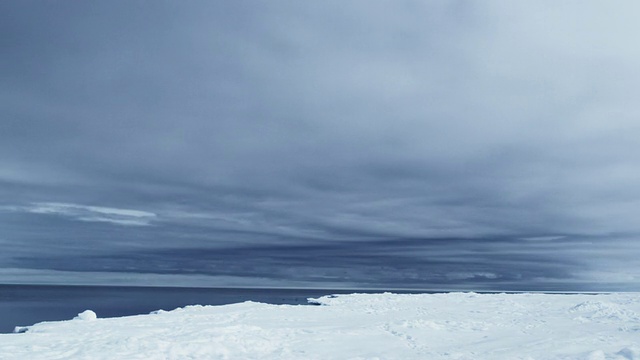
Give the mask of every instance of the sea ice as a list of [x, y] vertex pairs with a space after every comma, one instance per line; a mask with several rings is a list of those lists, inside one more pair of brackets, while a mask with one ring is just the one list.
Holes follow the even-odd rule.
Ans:
[[289, 359], [543, 359], [640, 360], [640, 294], [626, 293], [592, 295], [502, 294], [451, 293], [445, 294], [384, 294], [328, 295], [311, 301], [321, 306], [291, 305], [273, 305], [250, 302], [221, 306], [190, 306], [169, 311], [157, 311], [152, 314], [118, 318], [98, 318], [89, 309], [76, 317], [88, 321], [46, 322], [19, 328], [24, 333], [0, 335], [0, 359]]

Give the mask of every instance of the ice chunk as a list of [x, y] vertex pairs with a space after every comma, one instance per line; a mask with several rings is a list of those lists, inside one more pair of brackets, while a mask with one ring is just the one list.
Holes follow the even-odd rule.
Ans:
[[74, 319], [81, 320], [89, 321], [96, 320], [97, 318], [97, 316], [95, 312], [91, 310], [85, 310], [77, 315]]

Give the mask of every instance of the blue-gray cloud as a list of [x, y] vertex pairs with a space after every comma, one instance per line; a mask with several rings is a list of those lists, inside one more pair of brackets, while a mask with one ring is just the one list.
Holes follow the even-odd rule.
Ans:
[[[285, 271], [317, 246], [325, 250], [326, 269], [343, 268], [357, 274], [343, 278], [370, 285], [398, 281], [370, 270], [368, 263], [390, 264], [396, 274], [435, 273], [444, 284], [502, 281], [535, 258], [542, 261], [521, 280], [525, 286], [548, 279], [589, 281], [589, 274], [625, 274], [625, 289], [637, 285], [637, 261], [624, 256], [640, 231], [634, 216], [640, 203], [638, 150], [638, 51], [633, 44], [637, 26], [631, 1], [618, 7], [594, 3], [548, 2], [510, 4], [467, 2], [428, 4], [420, 2], [328, 2], [317, 4], [291, 2], [259, 3], [242, 1], [209, 3], [86, 2], [82, 4], [44, 4], [27, 1], [0, 4], [3, 55], [0, 59], [2, 118], [0, 125], [0, 219], [5, 230], [0, 266], [26, 269], [42, 263], [57, 270], [65, 256], [86, 255], [105, 269], [152, 254], [173, 264], [174, 271], [210, 273], [205, 263], [172, 260], [171, 254], [187, 260], [193, 248], [239, 260], [241, 252], [264, 251], [265, 262], [251, 273], [271, 272], [287, 280], [305, 272]], [[465, 254], [461, 260], [424, 268], [419, 257], [410, 261], [389, 256], [395, 246], [404, 255], [408, 241], [429, 248], [443, 238], [467, 240], [446, 242], [434, 254]], [[364, 243], [370, 252], [365, 262], [350, 262], [326, 254], [360, 252]], [[157, 273], [157, 269], [141, 260], [131, 271]], [[523, 257], [490, 257], [506, 249], [518, 249]], [[600, 250], [603, 259], [591, 261], [588, 249]], [[77, 271], [100, 271], [93, 266], [77, 266]], [[588, 239], [595, 247], [581, 245], [574, 239]]]

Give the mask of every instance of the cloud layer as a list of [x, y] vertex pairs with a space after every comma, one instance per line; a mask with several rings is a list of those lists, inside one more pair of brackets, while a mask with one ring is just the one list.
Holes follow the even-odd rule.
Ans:
[[[88, 2], [78, 5], [26, 3], [0, 3], [0, 21], [6, 55], [0, 59], [2, 118], [0, 125], [0, 219], [5, 229], [0, 267], [68, 271], [116, 271], [130, 267], [131, 272], [167, 273], [158, 264], [167, 262], [171, 271], [230, 276], [272, 273], [277, 279], [314, 283], [313, 269], [345, 283], [382, 286], [403, 281], [408, 286], [493, 286], [525, 288], [544, 284], [599, 284], [616, 272], [626, 279], [618, 288], [638, 288], [638, 260], [625, 254], [638, 247], [640, 192], [638, 76], [640, 52], [634, 44], [638, 29], [633, 3], [535, 2], [517, 4], [469, 2], [442, 3], [369, 1], [306, 3], [284, 1], [260, 4], [244, 1], [205, 3]], [[68, 257], [92, 259], [61, 268]], [[371, 269], [374, 264], [388, 267], [393, 277]]]

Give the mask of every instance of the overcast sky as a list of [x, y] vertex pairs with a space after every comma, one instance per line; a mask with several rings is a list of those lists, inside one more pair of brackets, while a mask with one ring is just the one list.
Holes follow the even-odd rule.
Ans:
[[0, 283], [106, 283], [199, 286], [308, 286], [312, 287], [537, 290], [640, 290], [640, 48], [638, 44], [640, 4], [633, 1], [177, 1], [1, 1], [0, 6]]

